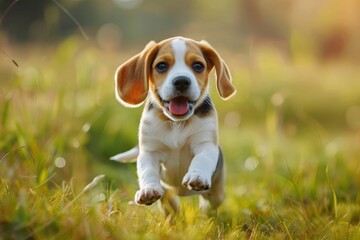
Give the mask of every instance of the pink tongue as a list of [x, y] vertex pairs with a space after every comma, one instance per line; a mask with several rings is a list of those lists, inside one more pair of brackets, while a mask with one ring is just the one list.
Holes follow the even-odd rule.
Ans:
[[185, 115], [189, 110], [188, 99], [184, 97], [178, 97], [170, 101], [170, 105], [169, 108], [170, 112], [174, 115]]

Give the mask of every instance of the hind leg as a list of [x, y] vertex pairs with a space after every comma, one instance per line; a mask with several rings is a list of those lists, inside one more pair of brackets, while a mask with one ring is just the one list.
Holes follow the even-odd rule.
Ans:
[[225, 193], [223, 188], [219, 188], [215, 189], [212, 189], [212, 191], [207, 192], [200, 195], [199, 204], [201, 209], [206, 210], [215, 210], [221, 205], [224, 200], [225, 196]]
[[214, 176], [212, 180], [213, 180], [211, 188], [206, 192], [200, 195], [200, 201], [199, 199], [200, 208], [206, 210], [216, 210], [221, 204], [224, 201], [225, 197], [225, 167], [222, 167]]
[[175, 193], [170, 190], [166, 190], [165, 193], [161, 199], [161, 206], [166, 218], [173, 218], [179, 211], [180, 202], [179, 199]]

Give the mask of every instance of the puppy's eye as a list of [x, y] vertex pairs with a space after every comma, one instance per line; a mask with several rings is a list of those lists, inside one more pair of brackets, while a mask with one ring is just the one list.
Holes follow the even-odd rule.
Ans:
[[155, 67], [156, 71], [159, 73], [164, 73], [168, 70], [169, 66], [168, 64], [164, 62], [162, 62], [158, 63]]
[[192, 67], [195, 72], [200, 73], [204, 70], [204, 65], [200, 62], [197, 62], [193, 63]]

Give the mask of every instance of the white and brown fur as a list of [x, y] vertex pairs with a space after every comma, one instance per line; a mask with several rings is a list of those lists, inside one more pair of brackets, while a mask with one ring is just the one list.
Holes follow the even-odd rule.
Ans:
[[[156, 43], [152, 41], [138, 54], [127, 61], [118, 68], [115, 75], [115, 90], [117, 100], [128, 107], [136, 107], [146, 101], [139, 128], [139, 145], [129, 151], [116, 155], [110, 159], [121, 162], [128, 162], [132, 159], [137, 157], [137, 171], [140, 187], [135, 196], [135, 203], [149, 205], [160, 199], [167, 214], [178, 211], [179, 203], [177, 196], [186, 196], [200, 193], [200, 203], [202, 208], [208, 207], [208, 202], [214, 210], [224, 201], [225, 167], [218, 141], [218, 127], [217, 114], [209, 96], [209, 73], [215, 67], [217, 91], [223, 99], [227, 99], [235, 93], [228, 68], [217, 52], [205, 41], [197, 41], [180, 37], [175, 37]], [[172, 114], [169, 107], [170, 102], [178, 96], [188, 99], [187, 112], [183, 114]]]

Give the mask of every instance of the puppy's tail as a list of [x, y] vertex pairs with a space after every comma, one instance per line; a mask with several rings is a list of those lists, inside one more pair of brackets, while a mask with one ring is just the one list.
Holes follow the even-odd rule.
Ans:
[[136, 160], [139, 154], [139, 149], [138, 145], [133, 148], [127, 151], [116, 155], [111, 157], [110, 160], [111, 160], [123, 163], [127, 163], [136, 162]]

